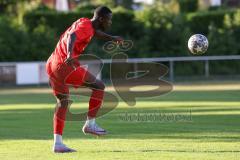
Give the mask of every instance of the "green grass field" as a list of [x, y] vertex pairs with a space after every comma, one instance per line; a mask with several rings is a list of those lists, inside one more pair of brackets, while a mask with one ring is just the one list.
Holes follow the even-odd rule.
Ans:
[[[54, 154], [51, 149], [52, 145], [52, 117], [54, 109], [55, 100], [48, 89], [44, 88], [38, 88], [0, 89], [0, 160], [12, 160], [33, 159], [38, 160], [49, 159], [54, 160], [65, 159], [90, 159], [107, 160], [118, 159], [143, 160], [147, 159], [152, 160], [220, 160], [240, 160], [240, 84], [235, 84], [211, 84], [207, 87], [197, 85], [193, 86], [176, 86], [174, 90], [170, 93], [157, 98], [145, 99], [138, 99], [136, 107], [130, 107], [121, 101], [116, 109], [103, 117], [98, 119], [99, 124], [111, 133], [106, 136], [98, 138], [89, 135], [85, 136], [80, 130], [84, 122], [67, 122], [64, 137], [64, 143], [78, 151], [77, 153], [61, 154]], [[120, 118], [127, 113], [129, 115], [139, 113], [142, 115], [147, 114], [158, 113], [168, 115], [184, 115], [192, 118], [188, 120], [179, 120], [165, 119], [146, 122], [147, 121], [127, 121]], [[83, 98], [72, 106], [74, 112], [83, 111], [87, 109], [87, 99]]]

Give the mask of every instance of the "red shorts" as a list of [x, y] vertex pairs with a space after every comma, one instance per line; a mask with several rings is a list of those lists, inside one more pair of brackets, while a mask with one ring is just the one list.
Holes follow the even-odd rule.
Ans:
[[69, 86], [72, 86], [76, 88], [82, 86], [82, 84], [86, 81], [84, 81], [87, 75], [87, 74], [91, 74], [85, 68], [78, 63], [75, 63], [76, 71], [72, 66], [65, 64], [57, 65], [50, 61], [48, 61], [46, 67], [47, 72], [49, 76], [49, 81], [51, 86], [53, 90], [53, 94], [55, 95], [62, 94], [68, 95], [69, 93]]

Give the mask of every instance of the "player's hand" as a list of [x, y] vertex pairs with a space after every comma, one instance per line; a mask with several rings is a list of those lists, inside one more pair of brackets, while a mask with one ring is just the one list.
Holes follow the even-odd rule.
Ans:
[[68, 65], [73, 67], [74, 69], [75, 71], [76, 69], [76, 68], [74, 64], [74, 59], [72, 57], [68, 56], [66, 60], [64, 62]]
[[119, 44], [123, 43], [124, 39], [122, 37], [118, 36], [113, 36], [112, 39], [113, 37], [113, 41], [117, 43], [118, 44]]

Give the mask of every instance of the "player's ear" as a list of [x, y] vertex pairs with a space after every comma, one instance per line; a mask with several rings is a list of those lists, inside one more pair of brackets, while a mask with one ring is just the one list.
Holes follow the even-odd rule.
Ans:
[[104, 18], [103, 20], [103, 17], [100, 17], [99, 20], [101, 22], [103, 22]]

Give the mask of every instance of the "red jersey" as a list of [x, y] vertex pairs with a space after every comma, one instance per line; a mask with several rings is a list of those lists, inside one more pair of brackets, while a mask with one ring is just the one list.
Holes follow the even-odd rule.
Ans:
[[51, 56], [48, 60], [54, 63], [54, 65], [59, 65], [63, 64], [66, 59], [68, 54], [67, 51], [67, 47], [70, 36], [74, 31], [76, 35], [76, 39], [74, 44], [73, 45], [73, 50], [72, 57], [75, 58], [79, 57], [81, 53], [83, 53], [84, 50], [87, 46], [90, 41], [94, 35], [95, 32], [90, 19], [86, 18], [81, 18], [76, 21], [62, 34], [58, 43], [54, 51]]
[[84, 50], [90, 41], [93, 36], [95, 32], [91, 22], [90, 19], [86, 18], [81, 18], [73, 23], [61, 36], [59, 41], [54, 51], [50, 57], [49, 58], [46, 65], [46, 70], [49, 76], [49, 81], [53, 90], [54, 95], [61, 94], [69, 94], [69, 86], [67, 85], [73, 85], [71, 86], [77, 87], [81, 86], [85, 81], [86, 75], [87, 77], [90, 73], [83, 67], [81, 67], [79, 61], [74, 61], [74, 64], [75, 68], [72, 66], [68, 65], [64, 62], [66, 59], [68, 54], [67, 51], [67, 47], [70, 37], [70, 35], [74, 32], [76, 35], [76, 39], [73, 45], [73, 48], [72, 57], [77, 59]]

